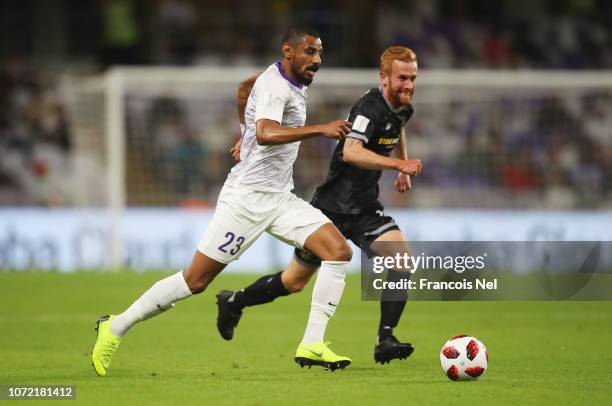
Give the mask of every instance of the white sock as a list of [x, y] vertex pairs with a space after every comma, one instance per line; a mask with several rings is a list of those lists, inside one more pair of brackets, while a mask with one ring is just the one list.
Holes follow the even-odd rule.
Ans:
[[191, 291], [187, 285], [183, 276], [181, 271], [157, 282], [131, 305], [130, 307], [113, 319], [110, 325], [110, 330], [113, 335], [122, 336], [134, 325], [138, 322], [145, 320], [163, 312], [173, 307], [176, 302], [192, 295]]
[[343, 261], [323, 261], [319, 270], [313, 291], [312, 298], [310, 315], [304, 335], [301, 343], [308, 344], [318, 342], [323, 340], [328, 321], [332, 317], [341, 298], [345, 284], [345, 278], [348, 268], [349, 262]]

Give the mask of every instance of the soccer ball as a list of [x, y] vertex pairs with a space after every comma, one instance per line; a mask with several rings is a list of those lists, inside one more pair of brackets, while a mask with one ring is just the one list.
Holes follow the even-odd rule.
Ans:
[[486, 348], [481, 341], [474, 337], [465, 335], [459, 335], [449, 339], [444, 345], [440, 352], [440, 358], [441, 368], [448, 378], [454, 381], [471, 380], [479, 379], [483, 375], [487, 369], [488, 363], [488, 354]]

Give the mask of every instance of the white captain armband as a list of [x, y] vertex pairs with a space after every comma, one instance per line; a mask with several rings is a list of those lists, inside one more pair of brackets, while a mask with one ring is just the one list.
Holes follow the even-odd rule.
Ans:
[[370, 121], [369, 119], [361, 115], [357, 115], [357, 116], [354, 121], [352, 126], [352, 130], [355, 131], [362, 133], [365, 133], [368, 125]]

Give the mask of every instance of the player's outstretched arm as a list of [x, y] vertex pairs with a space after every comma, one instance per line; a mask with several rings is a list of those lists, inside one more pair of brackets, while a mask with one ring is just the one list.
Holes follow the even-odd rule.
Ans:
[[421, 170], [421, 161], [417, 159], [410, 160], [406, 160], [383, 156], [365, 148], [363, 141], [353, 138], [347, 138], [344, 145], [343, 152], [343, 160], [348, 163], [363, 169], [378, 170], [396, 170], [406, 174], [415, 176], [419, 174]]
[[256, 138], [259, 145], [279, 145], [298, 141], [309, 138], [320, 136], [337, 139], [344, 139], [350, 133], [352, 124], [351, 122], [343, 120], [337, 120], [324, 124], [305, 126], [296, 128], [284, 127], [274, 120], [264, 119], [259, 119], [256, 124]]

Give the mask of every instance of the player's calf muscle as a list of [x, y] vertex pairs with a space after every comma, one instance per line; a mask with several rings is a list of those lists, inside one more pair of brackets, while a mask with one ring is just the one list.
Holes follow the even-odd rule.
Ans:
[[317, 271], [318, 267], [305, 266], [297, 261], [293, 258], [286, 269], [281, 273], [281, 281], [283, 285], [289, 292], [294, 293], [300, 292], [309, 282], [312, 277]]
[[203, 292], [210, 283], [224, 268], [226, 265], [213, 260], [198, 251], [196, 251], [189, 267], [183, 274], [187, 285], [193, 294], [197, 294]]
[[196, 277], [192, 275], [191, 277], [187, 274], [185, 274], [185, 280], [192, 294], [198, 294], [203, 292], [218, 273], [212, 274], [201, 275], [203, 276]]
[[283, 282], [283, 286], [290, 292], [293, 293], [297, 293], [303, 290], [306, 285], [307, 285], [308, 281], [309, 280], [303, 280], [297, 279], [295, 280], [291, 280], [287, 282], [288, 283]]
[[281, 276], [283, 285], [286, 289], [292, 293], [296, 293], [302, 291], [311, 279], [311, 275], [299, 277], [295, 276], [286, 276], [286, 273], [283, 273], [282, 278]]

